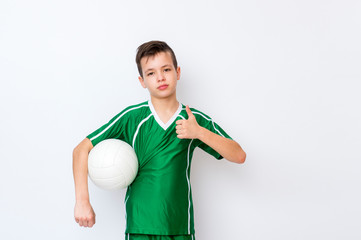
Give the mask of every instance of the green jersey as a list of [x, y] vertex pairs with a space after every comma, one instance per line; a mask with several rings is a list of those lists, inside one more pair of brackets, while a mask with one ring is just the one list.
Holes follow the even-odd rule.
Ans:
[[[218, 159], [223, 159], [220, 154], [198, 139], [178, 139], [176, 132], [176, 120], [187, 119], [188, 115], [184, 105], [180, 103], [178, 109], [167, 123], [163, 123], [158, 116], [150, 100], [145, 102], [127, 107], [99, 129], [87, 136], [94, 146], [102, 140], [113, 138], [122, 140], [133, 146], [139, 162], [138, 174], [132, 184], [128, 186], [125, 198], [126, 218], [126, 233], [166, 235], [194, 234], [194, 221], [190, 177], [190, 167], [194, 148], [199, 147]], [[199, 125], [219, 135], [229, 138], [231, 137], [207, 115], [191, 107], [191, 110]]]

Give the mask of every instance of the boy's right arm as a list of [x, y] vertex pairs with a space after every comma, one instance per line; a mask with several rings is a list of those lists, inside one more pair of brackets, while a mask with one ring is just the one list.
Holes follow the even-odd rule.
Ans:
[[75, 221], [81, 226], [88, 227], [92, 227], [95, 223], [95, 214], [89, 200], [88, 183], [88, 155], [93, 146], [91, 142], [87, 137], [73, 150], [73, 173], [75, 186], [76, 202], [74, 212]]

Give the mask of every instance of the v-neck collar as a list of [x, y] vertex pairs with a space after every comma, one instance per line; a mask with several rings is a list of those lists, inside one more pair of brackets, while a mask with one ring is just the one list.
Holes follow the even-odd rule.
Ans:
[[167, 123], [164, 123], [159, 117], [151, 101], [152, 100], [148, 100], [148, 104], [151, 111], [155, 119], [160, 126], [165, 130], [172, 124], [179, 114], [181, 112], [182, 108], [182, 105], [179, 101], [179, 105], [178, 108], [171, 118], [169, 119]]

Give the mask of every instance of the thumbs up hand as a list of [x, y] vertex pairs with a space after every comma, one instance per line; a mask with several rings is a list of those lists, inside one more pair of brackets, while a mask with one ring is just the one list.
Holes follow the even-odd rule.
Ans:
[[199, 138], [199, 136], [201, 132], [202, 127], [198, 124], [195, 117], [191, 111], [188, 105], [187, 104], [186, 109], [188, 115], [188, 119], [186, 120], [177, 120], [176, 123], [177, 124], [176, 129], [177, 137], [181, 139], [192, 139]]

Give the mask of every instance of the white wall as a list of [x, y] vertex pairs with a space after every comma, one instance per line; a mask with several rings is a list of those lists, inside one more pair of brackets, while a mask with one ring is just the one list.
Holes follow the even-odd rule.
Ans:
[[143, 42], [156, 39], [165, 40], [176, 52], [182, 71], [178, 92], [180, 102], [200, 109], [214, 118], [248, 153], [245, 165], [238, 165], [225, 160], [217, 161], [199, 149], [194, 155], [191, 175], [195, 208], [196, 236], [198, 240], [228, 239], [232, 240], [361, 239], [361, 155], [360, 151], [361, 137], [360, 89], [361, 71], [361, 28], [360, 1], [288, 1], [284, 0], [230, 1], [89, 1], [82, 0], [42, 1], [1, 0], [0, 5], [0, 160], [0, 239], [124, 239], [124, 192], [109, 192], [101, 190], [89, 182], [91, 202], [97, 215], [97, 224], [92, 228], [81, 228], [74, 222], [73, 211], [75, 198], [72, 171], [72, 150], [85, 136], [107, 121], [126, 106], [148, 99], [148, 92], [139, 86], [134, 58], [137, 47]]

